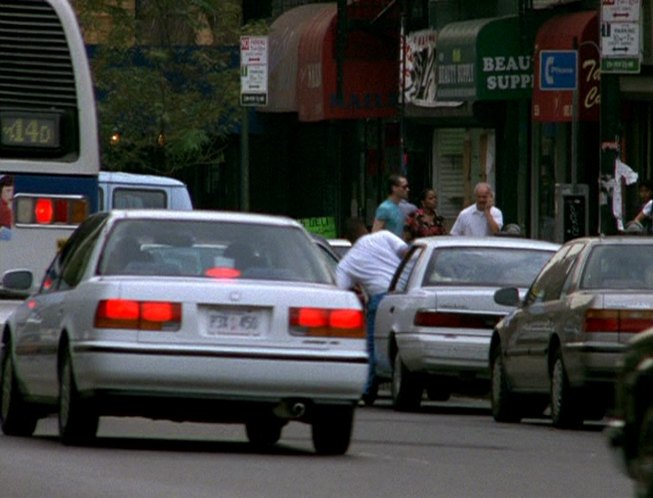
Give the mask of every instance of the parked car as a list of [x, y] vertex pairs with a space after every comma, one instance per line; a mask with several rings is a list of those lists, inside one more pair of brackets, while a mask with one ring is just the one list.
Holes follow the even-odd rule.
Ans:
[[350, 241], [346, 239], [328, 239], [328, 242], [334, 250], [339, 256], [341, 259], [345, 255], [352, 245]]
[[[100, 416], [138, 416], [196, 421], [244, 423], [250, 443], [269, 446], [280, 439], [283, 426], [293, 419], [310, 424], [316, 453], [343, 454], [349, 446], [355, 410], [366, 379], [368, 359], [365, 346], [365, 323], [361, 304], [353, 293], [338, 289], [307, 232], [295, 221], [281, 217], [235, 213], [151, 210], [120, 210], [95, 214], [78, 227], [49, 267], [39, 289], [9, 316], [2, 337], [0, 417], [2, 429], [6, 435], [32, 435], [38, 419], [57, 411], [61, 441], [67, 445], [90, 441], [95, 435]], [[15, 278], [18, 286], [25, 275]]]
[[549, 404], [553, 425], [559, 427], [574, 427], [589, 419], [601, 419], [613, 401], [614, 383], [627, 342], [636, 334], [653, 325], [653, 238], [626, 236], [622, 237], [586, 237], [567, 242], [541, 271], [521, 303], [518, 289], [507, 287], [496, 292], [495, 299], [499, 304], [518, 307], [498, 324], [493, 334], [489, 361], [492, 374], [492, 413], [496, 421], [517, 421], [526, 416], [540, 416]]
[[623, 471], [635, 481], [636, 497], [647, 498], [653, 496], [653, 327], [633, 337], [628, 345], [620, 368], [616, 386], [616, 402], [608, 429], [609, 441]]
[[548, 242], [505, 237], [486, 237], [480, 238], [439, 236], [415, 240], [398, 268], [387, 294], [381, 301], [376, 315], [375, 326], [376, 373], [380, 382], [391, 379], [391, 394], [395, 409], [410, 410], [419, 408], [425, 388], [431, 400], [446, 400], [452, 392], [489, 392], [489, 371], [487, 363], [491, 335], [494, 326], [511, 308], [494, 303], [493, 296], [497, 289], [508, 284], [526, 290], [540, 269], [560, 245]]
[[105, 171], [101, 171], [99, 175], [99, 196], [98, 200], [100, 210], [123, 209], [157, 209], [192, 210], [193, 206], [186, 184], [178, 180], [164, 176]]

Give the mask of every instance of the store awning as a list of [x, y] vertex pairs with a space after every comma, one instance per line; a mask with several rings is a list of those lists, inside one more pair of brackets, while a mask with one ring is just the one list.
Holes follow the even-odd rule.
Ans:
[[[535, 77], [535, 85], [533, 91], [532, 120], [542, 122], [560, 122], [571, 121], [576, 114], [578, 121], [598, 121], [600, 113], [600, 65], [598, 11], [587, 11], [561, 15], [553, 17], [543, 24], [537, 34], [534, 53]], [[569, 88], [563, 75], [571, 69], [564, 57], [577, 49], [577, 98], [578, 108], [574, 113], [574, 91], [570, 89], [557, 90], [557, 86]]]
[[347, 36], [347, 46], [344, 50], [342, 96], [337, 95], [336, 41], [337, 3], [326, 4], [312, 4], [296, 7], [286, 12], [274, 21], [269, 32], [270, 48], [269, 59], [268, 106], [257, 110], [265, 112], [297, 112], [299, 121], [317, 121], [335, 119], [355, 119], [397, 116], [398, 91], [398, 42], [363, 31], [350, 31]]
[[504, 100], [527, 99], [531, 97], [533, 76], [532, 57], [532, 47], [522, 41], [528, 37], [521, 36], [519, 18], [515, 16], [479, 19], [448, 24], [440, 32], [438, 37], [437, 88], [437, 99], [458, 101], [465, 100]]

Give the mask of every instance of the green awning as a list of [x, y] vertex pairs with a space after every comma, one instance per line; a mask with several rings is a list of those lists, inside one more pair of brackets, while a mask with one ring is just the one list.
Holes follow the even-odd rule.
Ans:
[[533, 77], [533, 66], [532, 61], [533, 45], [524, 40], [533, 40], [529, 32], [525, 37], [521, 34], [519, 18], [515, 16], [479, 19], [448, 24], [439, 32], [437, 44], [437, 99], [444, 101], [529, 99], [532, 93]]

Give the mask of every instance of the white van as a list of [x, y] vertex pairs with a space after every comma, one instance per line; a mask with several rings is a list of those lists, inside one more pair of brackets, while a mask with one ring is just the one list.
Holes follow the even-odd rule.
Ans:
[[134, 174], [130, 173], [101, 171], [99, 175], [99, 211], [107, 211], [113, 209], [157, 209], [162, 208], [178, 210], [192, 210], [193, 208], [190, 196], [185, 184], [178, 180], [163, 176]]

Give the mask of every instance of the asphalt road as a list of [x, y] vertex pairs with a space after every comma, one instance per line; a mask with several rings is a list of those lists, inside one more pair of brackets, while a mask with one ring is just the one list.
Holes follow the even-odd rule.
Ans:
[[487, 401], [461, 398], [447, 403], [426, 403], [419, 413], [399, 413], [392, 411], [386, 398], [372, 408], [360, 408], [357, 412], [353, 442], [347, 455], [340, 457], [320, 457], [313, 453], [309, 427], [298, 423], [288, 424], [278, 446], [264, 453], [254, 451], [247, 444], [243, 427], [234, 425], [185, 424], [139, 419], [102, 418], [96, 445], [84, 448], [62, 447], [57, 440], [56, 418], [41, 420], [34, 438], [0, 437], [0, 498], [61, 497], [398, 497], [574, 497], [611, 498], [632, 496], [632, 484], [619, 470], [607, 446], [603, 423], [595, 423], [575, 431], [555, 430], [547, 420], [531, 420], [515, 425], [496, 424], [491, 418]]

